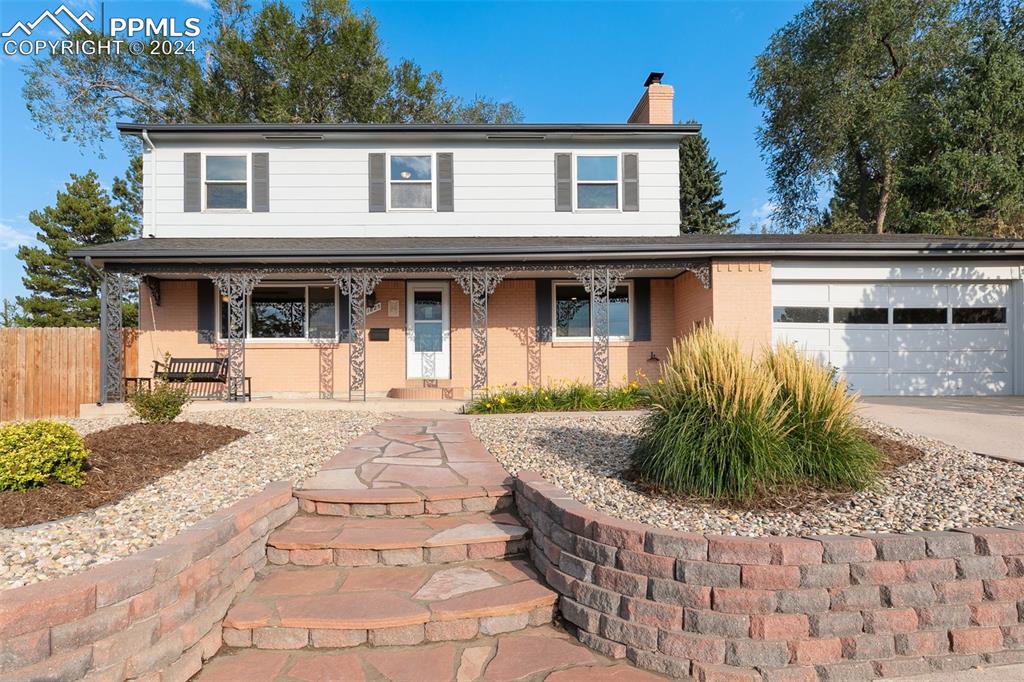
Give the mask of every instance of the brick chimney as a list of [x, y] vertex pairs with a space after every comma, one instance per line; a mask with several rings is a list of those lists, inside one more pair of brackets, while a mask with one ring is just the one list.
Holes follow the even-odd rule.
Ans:
[[674, 124], [673, 111], [673, 102], [674, 90], [672, 86], [660, 83], [664, 74], [659, 72], [651, 72], [644, 83], [645, 91], [629, 118], [627, 123], [648, 124]]

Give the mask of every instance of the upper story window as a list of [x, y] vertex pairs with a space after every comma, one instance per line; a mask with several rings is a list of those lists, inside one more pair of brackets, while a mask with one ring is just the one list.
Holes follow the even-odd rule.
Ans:
[[433, 164], [431, 155], [391, 155], [390, 160], [389, 182], [390, 190], [390, 209], [431, 209], [433, 205]]
[[[558, 282], [554, 285], [554, 330], [556, 339], [584, 340], [592, 338], [592, 298], [580, 284], [571, 282]], [[619, 339], [629, 339], [632, 334], [631, 283], [620, 285], [609, 293], [609, 337]]]
[[580, 155], [576, 157], [576, 203], [577, 209], [619, 209], [619, 179], [618, 156], [611, 155], [603, 156]]
[[248, 209], [248, 192], [247, 157], [243, 155], [207, 155], [205, 161], [206, 209]]

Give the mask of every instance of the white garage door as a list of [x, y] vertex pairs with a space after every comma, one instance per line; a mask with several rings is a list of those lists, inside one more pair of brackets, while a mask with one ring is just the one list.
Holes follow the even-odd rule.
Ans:
[[1012, 393], [1013, 385], [1010, 290], [1008, 284], [994, 283], [820, 283], [803, 281], [773, 283], [773, 338], [795, 343], [819, 359], [838, 368], [853, 387], [866, 395], [996, 395]]

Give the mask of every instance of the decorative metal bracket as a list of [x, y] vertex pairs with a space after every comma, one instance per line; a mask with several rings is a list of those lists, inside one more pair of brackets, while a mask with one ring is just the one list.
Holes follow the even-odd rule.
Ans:
[[456, 271], [452, 276], [470, 300], [471, 312], [470, 318], [471, 334], [471, 397], [476, 397], [477, 392], [485, 389], [488, 383], [488, 300], [504, 277], [503, 271], [482, 270]]
[[593, 382], [595, 387], [610, 388], [609, 350], [609, 295], [621, 282], [625, 275], [625, 271], [606, 268], [589, 268], [575, 271], [574, 276], [591, 296], [592, 334]]
[[221, 295], [228, 298], [228, 324], [227, 345], [228, 367], [228, 389], [226, 398], [230, 401], [245, 399], [245, 346], [246, 324], [246, 299], [252, 292], [257, 283], [263, 278], [265, 273], [259, 270], [213, 272], [207, 275], [217, 286]]
[[127, 272], [113, 272], [103, 271], [101, 283], [100, 309], [101, 345], [101, 378], [100, 403], [123, 401], [124, 395], [124, 359], [123, 314], [122, 306], [124, 295], [139, 284], [139, 275]]
[[364, 270], [340, 270], [327, 272], [327, 275], [336, 282], [342, 293], [348, 296], [350, 311], [349, 375], [348, 388], [349, 401], [353, 400], [355, 395], [361, 394], [361, 400], [366, 401], [366, 335], [367, 299], [384, 277], [380, 272]]

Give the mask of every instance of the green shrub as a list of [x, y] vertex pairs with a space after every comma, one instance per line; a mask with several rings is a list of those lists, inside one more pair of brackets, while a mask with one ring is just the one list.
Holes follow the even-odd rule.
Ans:
[[636, 380], [605, 390], [577, 382], [559, 383], [545, 387], [523, 386], [502, 386], [490, 388], [481, 396], [469, 403], [466, 408], [466, 413], [475, 414], [516, 413], [554, 411], [586, 411], [635, 409], [649, 404], [648, 392], [641, 384], [639, 375]]
[[861, 489], [867, 486], [876, 478], [881, 458], [880, 453], [864, 439], [855, 421], [857, 395], [849, 392], [846, 382], [837, 376], [834, 368], [825, 367], [797, 351], [792, 345], [780, 344], [773, 352], [765, 354], [761, 364], [780, 386], [779, 399], [789, 406], [787, 419], [789, 448], [793, 454], [796, 476], [830, 488], [846, 488]]
[[779, 387], [768, 373], [760, 370], [740, 349], [736, 342], [717, 335], [706, 326], [675, 342], [661, 368], [661, 380], [650, 385], [651, 402], [654, 408], [646, 423], [640, 443], [634, 455], [634, 465], [642, 476], [666, 489], [703, 498], [747, 499], [764, 486], [792, 478], [793, 464], [786, 441], [788, 409], [779, 401]]
[[151, 390], [141, 389], [127, 397], [127, 401], [130, 413], [147, 423], [167, 423], [171, 422], [180, 415], [184, 407], [191, 401], [186, 384], [172, 384], [168, 382], [158, 382]]
[[36, 421], [11, 423], [0, 427], [0, 490], [23, 490], [44, 485], [52, 479], [73, 486], [81, 486], [85, 481], [82, 470], [89, 454], [81, 437], [69, 424], [40, 420]]

